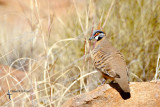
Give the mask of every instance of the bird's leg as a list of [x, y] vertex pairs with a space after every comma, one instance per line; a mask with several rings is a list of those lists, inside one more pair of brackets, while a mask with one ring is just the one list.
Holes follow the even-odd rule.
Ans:
[[116, 81], [104, 78], [103, 79], [101, 85], [113, 83], [118, 83]]
[[102, 85], [104, 85], [106, 83], [106, 79], [104, 77], [101, 84]]

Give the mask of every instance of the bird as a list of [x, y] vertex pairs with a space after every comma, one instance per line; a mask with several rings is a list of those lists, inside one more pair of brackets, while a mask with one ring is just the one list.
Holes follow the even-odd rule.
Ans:
[[120, 52], [120, 51], [115, 48], [110, 42], [106, 36], [106, 35], [103, 31], [99, 30], [94, 30], [91, 37], [88, 39], [91, 40], [95, 39], [96, 41], [96, 43], [94, 48], [92, 52], [94, 61], [94, 65], [97, 70], [101, 72], [104, 79], [106, 80], [108, 79], [117, 83], [120, 88], [121, 88], [122, 92], [119, 93], [125, 95], [121, 95], [123, 99], [127, 99], [131, 97], [130, 92], [129, 82], [128, 75], [128, 69], [125, 61], [123, 56]]

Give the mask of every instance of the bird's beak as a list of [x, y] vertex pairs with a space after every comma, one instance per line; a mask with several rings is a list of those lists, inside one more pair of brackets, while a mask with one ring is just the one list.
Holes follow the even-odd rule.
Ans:
[[88, 39], [90, 40], [94, 39], [94, 36], [92, 36]]

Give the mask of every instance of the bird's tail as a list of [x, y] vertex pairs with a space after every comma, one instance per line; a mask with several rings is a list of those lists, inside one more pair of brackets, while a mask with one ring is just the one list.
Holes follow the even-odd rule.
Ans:
[[116, 89], [124, 100], [126, 100], [130, 98], [131, 97], [130, 90], [130, 88], [128, 92], [128, 89], [126, 93], [123, 89], [122, 89], [118, 83], [113, 83], [113, 82], [109, 84], [112, 88]]
[[122, 92], [120, 92], [121, 97], [125, 100], [129, 99], [131, 96], [130, 92], [124, 92], [122, 89]]

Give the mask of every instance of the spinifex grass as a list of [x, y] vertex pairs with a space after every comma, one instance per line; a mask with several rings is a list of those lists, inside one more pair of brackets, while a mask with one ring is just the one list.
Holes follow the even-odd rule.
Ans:
[[[1, 25], [0, 35], [1, 47], [0, 53], [1, 55], [1, 63], [11, 65], [18, 68], [21, 67], [29, 72], [32, 72], [32, 84], [28, 86], [33, 89], [33, 92], [28, 95], [33, 97], [26, 104], [31, 105], [60, 106], [64, 101], [71, 97], [91, 90], [97, 87], [101, 82], [101, 74], [95, 71], [92, 61], [92, 55], [90, 55], [94, 43], [89, 43], [88, 39], [92, 33], [92, 29], [96, 29], [101, 22], [101, 26], [109, 39], [117, 49], [119, 49], [124, 56], [129, 69], [130, 81], [151, 81], [155, 77], [158, 81], [160, 68], [158, 54], [160, 54], [158, 50], [160, 46], [160, 1], [158, 0], [119, 0], [89, 0], [81, 2], [76, 2], [75, 0], [63, 3], [70, 3], [70, 8], [65, 8], [69, 10], [61, 16], [55, 15], [53, 11], [61, 11], [59, 10], [53, 10], [50, 2], [48, 1], [43, 4], [37, 0], [29, 2], [31, 3], [27, 7], [31, 9], [26, 15], [24, 6], [22, 6], [26, 22], [24, 25], [19, 18], [19, 20], [14, 28], [7, 29], [9, 25], [2, 23], [6, 26]], [[26, 24], [30, 26], [27, 26], [27, 31], [21, 27]], [[46, 3], [47, 7], [41, 10], [42, 6]], [[22, 60], [16, 60], [21, 58], [25, 58]]]

